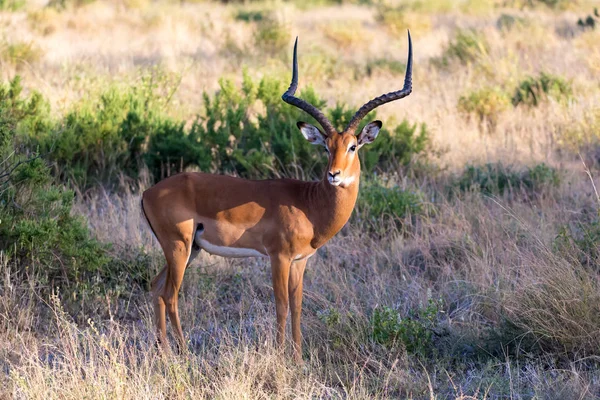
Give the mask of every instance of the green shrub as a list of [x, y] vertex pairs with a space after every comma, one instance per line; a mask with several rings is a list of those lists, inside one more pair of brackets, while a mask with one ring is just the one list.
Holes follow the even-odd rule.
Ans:
[[409, 27], [413, 34], [425, 33], [431, 29], [431, 21], [429, 16], [432, 12], [426, 9], [425, 3], [416, 1], [418, 2], [404, 2], [400, 4], [393, 5], [382, 2], [377, 3], [375, 17], [376, 22], [386, 28], [393, 35], [404, 34]]
[[392, 59], [386, 58], [379, 58], [370, 60], [366, 63], [365, 68], [365, 72], [367, 76], [371, 76], [375, 72], [379, 70], [388, 71], [392, 73], [397, 75], [404, 74], [406, 69], [406, 65], [404, 62]]
[[565, 9], [566, 8], [573, 3], [575, 3], [571, 0], [529, 0], [531, 1], [535, 1], [536, 3], [540, 3], [548, 7], [553, 8]]
[[22, 131], [34, 132], [46, 125], [47, 107], [36, 92], [26, 98], [22, 98], [19, 80], [15, 79], [8, 85], [0, 86], [0, 133], [1, 137], [0, 158], [0, 248], [17, 268], [16, 273], [26, 276], [35, 276], [43, 283], [39, 293], [46, 293], [58, 285], [69, 292], [71, 300], [77, 295], [100, 295], [109, 291], [122, 292], [129, 289], [130, 284], [146, 284], [148, 277], [148, 262], [136, 252], [129, 249], [123, 254], [113, 256], [113, 249], [91, 238], [84, 219], [72, 214], [74, 193], [55, 183], [44, 160], [34, 154], [23, 154], [16, 140]]
[[510, 6], [514, 8], [518, 8], [544, 6], [554, 9], [566, 9], [573, 5], [578, 3], [578, 1], [568, 0], [507, 0], [504, 2], [504, 6]]
[[[316, 124], [316, 122], [296, 108], [286, 105], [280, 98], [284, 90], [282, 82], [266, 77], [255, 83], [248, 75], [244, 74], [242, 87], [239, 91], [232, 82], [227, 80], [220, 81], [220, 90], [212, 97], [204, 93], [205, 118], [194, 126], [201, 143], [212, 152], [211, 157], [214, 171], [238, 174], [245, 177], [271, 177], [283, 174], [294, 174], [301, 170], [309, 176], [313, 176], [315, 165], [323, 166], [326, 159], [300, 135], [295, 125], [296, 120], [304, 120]], [[320, 107], [324, 104], [310, 88], [300, 93], [306, 100]], [[260, 103], [266, 110], [254, 119], [250, 118], [251, 112]]]
[[140, 83], [127, 89], [113, 85], [103, 92], [98, 99], [87, 99], [72, 108], [60, 122], [51, 129], [33, 134], [25, 135], [30, 147], [37, 148], [43, 153], [48, 153], [48, 158], [54, 163], [56, 174], [64, 181], [70, 181], [77, 186], [84, 188], [97, 184], [111, 185], [118, 181], [120, 174], [136, 178], [143, 163], [144, 144], [147, 138], [158, 132], [163, 132], [175, 126], [162, 115], [173, 89], [168, 76], [152, 73], [142, 78]]
[[371, 336], [374, 341], [388, 347], [394, 347], [401, 343], [404, 346], [407, 352], [418, 355], [423, 356], [431, 355], [434, 351], [434, 335], [439, 324], [443, 313], [441, 301], [436, 301], [429, 299], [427, 305], [419, 307], [417, 310], [411, 310], [406, 317], [402, 317], [398, 311], [392, 308], [386, 306], [378, 307], [374, 310], [371, 320]]
[[475, 190], [488, 195], [502, 195], [506, 193], [522, 192], [530, 196], [535, 195], [547, 188], [552, 187], [557, 187], [560, 183], [560, 177], [558, 171], [542, 163], [520, 171], [516, 170], [509, 166], [505, 166], [501, 163], [493, 164], [489, 163], [481, 166], [468, 165], [463, 173], [454, 185], [461, 191]]
[[522, 104], [532, 107], [537, 106], [543, 101], [549, 98], [559, 101], [568, 100], [572, 95], [572, 91], [571, 84], [561, 77], [542, 72], [536, 77], [530, 76], [526, 78], [518, 85], [512, 98], [512, 104], [515, 106]]
[[468, 116], [475, 115], [481, 124], [486, 123], [493, 130], [497, 124], [499, 116], [509, 107], [510, 103], [509, 96], [503, 91], [496, 87], [486, 87], [462, 96], [459, 99], [457, 108], [460, 112]]
[[27, 98], [22, 98], [22, 89], [21, 80], [18, 75], [7, 85], [0, 85], [0, 156], [4, 156], [1, 151], [1, 149], [6, 149], [11, 147], [14, 141], [22, 135], [27, 134], [36, 136], [44, 133], [50, 128], [49, 109], [49, 105], [38, 92], [34, 92]]
[[272, 56], [282, 53], [286, 48], [287, 50], [291, 37], [289, 31], [282, 23], [273, 18], [269, 18], [260, 21], [257, 25], [254, 34], [254, 39], [255, 45], [262, 55], [265, 53]]
[[[320, 174], [327, 160], [324, 154], [304, 139], [295, 126], [298, 119], [317, 124], [311, 117], [281, 101], [284, 85], [281, 81], [266, 77], [255, 83], [246, 73], [239, 91], [231, 81], [224, 80], [220, 81], [220, 90], [212, 97], [204, 93], [205, 116], [193, 126], [194, 140], [211, 150], [212, 171], [232, 173], [247, 177], [257, 178], [282, 175], [320, 178]], [[391, 132], [384, 129], [380, 133], [377, 141], [363, 150], [361, 155], [363, 168], [369, 172], [375, 169], [386, 169], [408, 164], [414, 156], [426, 153], [429, 148], [429, 136], [425, 125], [416, 126], [404, 121]], [[353, 110], [339, 104], [328, 113], [333, 124], [341, 130], [353, 115]], [[324, 101], [319, 98], [311, 88], [304, 89], [300, 96], [327, 113]], [[257, 115], [255, 119], [250, 118], [251, 110], [264, 107], [264, 113]], [[374, 113], [366, 118], [361, 127], [375, 117]]]
[[47, 7], [50, 7], [60, 11], [68, 9], [77, 8], [93, 3], [96, 0], [50, 0], [47, 5]]
[[[244, 73], [241, 89], [229, 80], [220, 80], [220, 90], [213, 95], [204, 92], [203, 113], [189, 126], [165, 116], [165, 110], [174, 89], [160, 77], [145, 76], [140, 83], [128, 89], [112, 86], [97, 99], [92, 98], [71, 109], [61, 121], [53, 122], [48, 119], [46, 106], [44, 124], [24, 130], [19, 137], [29, 149], [38, 149], [53, 162], [55, 174], [63, 181], [69, 181], [82, 189], [96, 184], [115, 186], [122, 175], [136, 179], [142, 166], [147, 165], [156, 180], [189, 168], [210, 172], [235, 174], [247, 178], [277, 177], [282, 175], [306, 178], [319, 178], [327, 160], [326, 156], [303, 138], [295, 125], [299, 119], [318, 125], [315, 120], [297, 108], [282, 102], [281, 95], [286, 88], [281, 81], [266, 76], [257, 82]], [[429, 135], [426, 125], [411, 124], [405, 120], [400, 125], [382, 130], [377, 141], [361, 152], [362, 166], [367, 171], [395, 169], [399, 166], [406, 166], [417, 156], [425, 155], [429, 150]], [[309, 87], [301, 92], [300, 96], [330, 115], [333, 123], [341, 127], [348, 123], [354, 112], [342, 104], [328, 111], [323, 100]], [[373, 113], [364, 120], [360, 128], [374, 117]], [[45, 104], [37, 94], [36, 102]]]
[[509, 31], [515, 27], [519, 27], [527, 25], [527, 21], [525, 18], [512, 15], [508, 14], [501, 14], [496, 23], [497, 28], [502, 31]]
[[234, 19], [237, 20], [247, 22], [257, 22], [262, 21], [266, 18], [265, 11], [259, 10], [253, 10], [241, 9], [236, 11], [234, 15]]
[[354, 218], [367, 225], [367, 229], [381, 233], [389, 228], [390, 226], [398, 228], [402, 226], [404, 219], [410, 216], [415, 216], [423, 214], [425, 210], [424, 200], [421, 194], [413, 191], [403, 190], [396, 186], [392, 187], [387, 187], [380, 184], [375, 181], [368, 181], [362, 185], [357, 202]]
[[594, 30], [596, 26], [596, 24], [600, 23], [600, 13], [598, 10], [598, 8], [594, 8], [593, 14], [589, 15], [585, 18], [579, 18], [577, 24], [579, 27], [585, 30], [587, 29]]
[[26, 1], [24, 0], [0, 0], [0, 10], [15, 11], [17, 11], [22, 8], [26, 5]]
[[489, 49], [489, 45], [484, 35], [478, 31], [472, 30], [458, 30], [454, 39], [447, 46], [442, 56], [438, 59], [434, 59], [434, 64], [438, 66], [445, 67], [449, 66], [452, 62], [458, 62], [464, 65], [474, 63], [481, 59], [481, 57], [487, 54]]
[[37, 62], [41, 59], [43, 52], [39, 47], [32, 42], [18, 42], [6, 43], [8, 42], [0, 43], [0, 60], [17, 67], [18, 69], [25, 65], [29, 65]]
[[144, 155], [144, 161], [153, 175], [158, 180], [183, 171], [190, 166], [195, 166], [204, 171], [209, 171], [211, 168], [211, 153], [205, 142], [201, 142], [199, 135], [200, 126], [198, 122], [194, 123], [189, 132], [185, 131], [183, 123], [176, 124], [167, 120], [158, 124], [151, 134], [147, 151]]

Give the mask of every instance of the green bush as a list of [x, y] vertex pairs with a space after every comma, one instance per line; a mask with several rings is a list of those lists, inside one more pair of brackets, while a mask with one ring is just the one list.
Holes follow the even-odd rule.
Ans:
[[525, 26], [527, 24], [527, 20], [525, 18], [508, 14], [501, 14], [496, 23], [497, 28], [502, 31], [509, 31], [515, 27]]
[[585, 30], [587, 29], [594, 30], [596, 26], [596, 24], [600, 23], [600, 13], [598, 10], [598, 8], [594, 8], [593, 14], [588, 15], [586, 18], [579, 18], [577, 24], [579, 27]]
[[47, 6], [55, 9], [61, 11], [68, 9], [77, 8], [93, 3], [96, 0], [50, 0], [47, 5]]
[[282, 53], [286, 48], [287, 50], [291, 37], [289, 30], [281, 23], [273, 18], [267, 18], [258, 22], [254, 35], [255, 46], [260, 50], [261, 54], [276, 55]]
[[431, 355], [434, 351], [434, 336], [443, 314], [441, 301], [436, 301], [429, 299], [427, 305], [422, 306], [415, 310], [411, 310], [406, 317], [402, 317], [398, 311], [392, 308], [385, 306], [379, 307], [374, 310], [371, 320], [371, 336], [374, 341], [388, 347], [394, 347], [400, 344], [404, 346], [407, 352], [418, 355], [423, 356]]
[[134, 251], [128, 251], [123, 255], [113, 256], [112, 248], [91, 238], [84, 219], [72, 214], [74, 193], [55, 184], [45, 161], [39, 156], [19, 152], [20, 147], [16, 141], [19, 132], [26, 131], [30, 133], [46, 127], [46, 105], [36, 93], [26, 98], [22, 97], [18, 78], [6, 86], [0, 86], [0, 170], [0, 247], [21, 275], [36, 276], [42, 283], [41, 292], [50, 291], [58, 284], [71, 294], [79, 293], [84, 295], [105, 293], [109, 291], [124, 292], [132, 282], [141, 285], [147, 283], [148, 265], [144, 257], [138, 257]]
[[[313, 176], [315, 166], [323, 166], [326, 158], [300, 135], [295, 125], [296, 120], [304, 120], [316, 124], [316, 122], [296, 108], [288, 105], [281, 101], [281, 94], [284, 90], [282, 82], [266, 77], [257, 82], [253, 81], [248, 75], [244, 74], [242, 87], [239, 91], [231, 81], [225, 80], [220, 81], [220, 90], [212, 98], [208, 93], [204, 94], [205, 117], [194, 126], [200, 141], [211, 153], [212, 167], [215, 172], [235, 173], [244, 177], [271, 177], [283, 174], [294, 174], [301, 170], [309, 176]], [[300, 93], [305, 99], [319, 107], [325, 104], [310, 88]], [[265, 111], [251, 119], [252, 111], [259, 104], [263, 106]]]
[[454, 184], [460, 191], [466, 191], [475, 190], [488, 195], [502, 195], [506, 193], [523, 192], [530, 196], [538, 194], [546, 188], [559, 186], [560, 180], [560, 175], [554, 168], [550, 167], [543, 163], [519, 171], [500, 163], [494, 164], [489, 163], [482, 166], [469, 165]]
[[490, 129], [494, 129], [497, 124], [499, 116], [502, 112], [506, 111], [510, 104], [509, 96], [499, 88], [495, 87], [486, 87], [479, 90], [460, 96], [457, 107], [460, 112], [468, 116], [475, 115], [481, 124], [486, 123]]
[[0, 10], [14, 11], [18, 11], [26, 5], [26, 1], [24, 0], [0, 0]]
[[566, 9], [574, 4], [577, 4], [577, 1], [569, 0], [507, 0], [504, 2], [504, 6], [510, 6], [516, 8], [532, 7], [533, 8], [539, 6], [545, 6], [554, 9]]
[[[43, 134], [50, 129], [49, 107], [48, 104], [38, 92], [34, 92], [27, 98], [22, 98], [22, 90], [21, 79], [17, 76], [7, 85], [0, 84], [0, 149], [10, 150], [14, 141], [24, 134], [35, 136]], [[0, 157], [6, 155], [0, 153]]]
[[[56, 175], [64, 181], [71, 181], [74, 185], [84, 188], [97, 184], [111, 185], [118, 181], [120, 175], [136, 178], [142, 166], [146, 140], [158, 132], [170, 131], [174, 125], [161, 115], [173, 90], [165, 75], [151, 73], [143, 78], [139, 84], [127, 89], [113, 85], [103, 92], [98, 99], [89, 99], [83, 101], [68, 112], [64, 118], [50, 129], [25, 135], [30, 147], [37, 148], [54, 163]], [[161, 92], [161, 85], [166, 86], [167, 95]]]
[[161, 179], [182, 171], [191, 166], [196, 166], [205, 172], [211, 169], [211, 153], [205, 142], [201, 142], [199, 135], [200, 126], [198, 122], [194, 123], [188, 133], [185, 131], [183, 123], [176, 124], [168, 120], [158, 123], [151, 135], [146, 153], [144, 155], [144, 161], [153, 175], [157, 179]]
[[[257, 81], [244, 74], [241, 89], [229, 80], [220, 80], [220, 90], [214, 94], [204, 93], [203, 112], [189, 127], [166, 116], [168, 101], [175, 89], [164, 77], [145, 76], [140, 83], [128, 89], [112, 86], [96, 99], [92, 98], [73, 108], [59, 122], [50, 120], [47, 105], [39, 95], [32, 97], [27, 129], [21, 129], [19, 138], [30, 150], [38, 150], [53, 162], [55, 175], [63, 182], [70, 182], [80, 188], [87, 188], [97, 184], [115, 186], [121, 175], [135, 179], [143, 166], [147, 166], [156, 180], [190, 168], [207, 172], [235, 174], [247, 178], [262, 178], [288, 176], [307, 178], [319, 178], [327, 160], [324, 153], [305, 140], [296, 127], [296, 121], [301, 120], [318, 125], [314, 119], [297, 108], [287, 104], [280, 99], [285, 87], [283, 82], [268, 76]], [[411, 124], [405, 120], [400, 124], [382, 130], [377, 141], [361, 152], [362, 167], [367, 172], [393, 169], [407, 165], [417, 156], [426, 155], [430, 148], [429, 133], [425, 124]], [[323, 102], [310, 87], [301, 92], [300, 96], [324, 111], [341, 130], [350, 120], [354, 112], [341, 103], [329, 111]], [[373, 112], [362, 123], [359, 129], [376, 116]], [[7, 90], [3, 97], [10, 96]], [[14, 92], [19, 84], [16, 80]]]
[[543, 72], [536, 77], [530, 76], [521, 81], [516, 89], [512, 99], [512, 103], [515, 107], [521, 104], [533, 107], [537, 106], [542, 102], [550, 98], [559, 101], [564, 101], [569, 99], [572, 95], [572, 88], [570, 83], [561, 77]]
[[566, 8], [573, 3], [575, 3], [571, 0], [529, 0], [531, 1], [535, 1], [536, 3], [540, 3], [551, 8], [555, 8], [564, 9]]
[[454, 39], [447, 46], [443, 54], [440, 58], [434, 60], [434, 64], [438, 66], [445, 67], [449, 66], [452, 62], [458, 62], [464, 65], [476, 62], [489, 51], [489, 45], [484, 35], [478, 31], [472, 30], [458, 30]]
[[248, 22], [258, 22], [266, 19], [265, 11], [259, 10], [254, 10], [240, 9], [234, 14], [234, 19], [241, 21]]
[[403, 190], [398, 187], [387, 187], [375, 181], [368, 181], [362, 185], [357, 202], [354, 218], [366, 224], [368, 230], [378, 231], [385, 230], [392, 226], [397, 228], [401, 227], [404, 219], [410, 216], [415, 216], [423, 214], [425, 210], [423, 196], [418, 192]]
[[370, 76], [375, 72], [379, 70], [392, 72], [390, 73], [394, 74], [399, 75], [404, 73], [406, 69], [406, 65], [404, 62], [392, 59], [386, 58], [378, 58], [367, 61], [365, 68], [365, 75]]
[[[313, 118], [280, 100], [285, 87], [281, 81], [266, 77], [255, 83], [246, 73], [239, 91], [231, 81], [225, 80], [220, 81], [220, 91], [213, 96], [204, 93], [205, 116], [192, 126], [193, 140], [208, 148], [213, 172], [235, 173], [243, 177], [260, 178], [284, 175], [311, 177], [318, 177], [327, 162], [325, 155], [304, 139], [296, 127], [296, 121], [303, 120], [317, 125]], [[368, 172], [378, 169], [387, 169], [408, 164], [415, 155], [425, 154], [429, 148], [429, 135], [425, 125], [411, 125], [408, 121], [404, 121], [391, 132], [383, 128], [377, 141], [363, 150], [361, 155], [363, 168]], [[349, 121], [355, 111], [339, 104], [328, 113], [333, 124], [341, 130]], [[299, 95], [327, 113], [324, 103], [309, 86]], [[255, 119], [249, 117], [256, 108], [264, 108], [264, 113], [256, 115]], [[373, 112], [362, 123], [359, 129], [375, 117]], [[202, 161], [201, 168], [209, 161]]]

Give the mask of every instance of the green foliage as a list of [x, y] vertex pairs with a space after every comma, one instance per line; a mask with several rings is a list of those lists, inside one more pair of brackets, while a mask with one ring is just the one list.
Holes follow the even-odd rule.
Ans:
[[132, 262], [132, 257], [113, 257], [111, 248], [92, 239], [83, 218], [72, 215], [74, 193], [55, 184], [46, 163], [41, 157], [19, 153], [20, 147], [16, 141], [19, 137], [18, 132], [45, 132], [48, 125], [47, 106], [37, 93], [23, 99], [19, 79], [15, 78], [8, 86], [0, 86], [0, 131], [2, 139], [0, 155], [0, 247], [8, 257], [14, 260], [20, 274], [39, 277], [45, 289], [52, 289], [58, 284], [65, 288], [77, 289], [93, 287], [98, 294], [110, 290], [124, 290], [123, 286], [135, 282], [142, 285], [147, 279], [147, 262]]
[[516, 27], [521, 27], [527, 25], [527, 21], [525, 18], [509, 14], [501, 14], [496, 23], [497, 28], [502, 31], [509, 31]]
[[464, 95], [459, 98], [457, 109], [462, 113], [468, 116], [475, 115], [481, 124], [486, 123], [492, 129], [494, 129], [498, 121], [500, 114], [508, 109], [510, 102], [509, 96], [499, 88], [495, 87], [486, 87]]
[[50, 0], [47, 5], [47, 6], [55, 9], [61, 11], [68, 9], [77, 8], [93, 3], [96, 0]]
[[142, 164], [142, 156], [147, 137], [179, 128], [162, 117], [162, 111], [172, 95], [174, 85], [166, 75], [152, 73], [143, 77], [140, 83], [126, 90], [114, 85], [105, 90], [98, 99], [88, 99], [75, 106], [54, 128], [34, 134], [30, 133], [26, 134], [26, 139], [33, 148], [39, 148], [42, 153], [48, 153], [50, 159], [55, 163], [57, 173], [63, 181], [71, 180], [76, 186], [85, 187], [98, 183], [109, 184], [115, 183], [120, 175], [136, 177]]
[[422, 306], [415, 310], [411, 310], [406, 317], [402, 317], [399, 311], [386, 306], [378, 307], [374, 310], [371, 320], [371, 336], [374, 341], [388, 347], [394, 347], [401, 343], [406, 348], [406, 352], [422, 356], [426, 356], [431, 355], [434, 350], [434, 338], [435, 330], [439, 324], [443, 313], [441, 300], [436, 301], [429, 298], [427, 305]]
[[26, 5], [26, 1], [24, 0], [0, 0], [0, 10], [15, 11], [17, 11], [21, 9]]
[[265, 12], [261, 10], [256, 10], [240, 9], [234, 14], [234, 19], [241, 21], [248, 22], [258, 22], [264, 20], [266, 17]]
[[494, 164], [489, 163], [481, 166], [468, 165], [463, 173], [454, 185], [461, 191], [475, 190], [488, 195], [501, 195], [518, 191], [531, 195], [537, 194], [546, 188], [559, 186], [560, 181], [560, 177], [557, 170], [542, 163], [521, 171], [517, 171], [510, 167], [500, 163]]
[[585, 30], [590, 29], [590, 30], [594, 30], [596, 26], [596, 24], [600, 23], [600, 13], [598, 10], [598, 8], [594, 8], [593, 14], [588, 15], [586, 18], [579, 18], [577, 24], [579, 27]]
[[515, 107], [521, 104], [533, 107], [537, 106], [543, 101], [549, 98], [559, 101], [568, 100], [572, 95], [572, 88], [570, 83], [561, 77], [543, 72], [536, 77], [529, 76], [519, 83], [512, 98], [512, 103]]
[[548, 7], [556, 9], [564, 9], [566, 8], [574, 2], [571, 0], [529, 0], [531, 1], [529, 2], [542, 4]]
[[17, 69], [38, 62], [41, 58], [43, 53], [41, 49], [32, 42], [21, 42], [17, 41], [15, 42], [0, 42], [0, 60], [17, 67]]
[[[280, 98], [284, 90], [282, 82], [266, 77], [256, 83], [245, 73], [241, 90], [237, 89], [232, 81], [224, 80], [220, 82], [221, 90], [211, 97], [205, 92], [204, 96], [205, 116], [202, 122], [193, 126], [202, 144], [212, 152], [211, 157], [213, 169], [220, 172], [234, 173], [246, 177], [255, 177], [276, 176], [282, 173], [292, 175], [300, 169], [311, 176], [316, 165], [323, 166], [326, 158], [304, 139], [295, 126], [296, 120], [307, 119], [310, 123], [317, 124], [312, 118], [301, 114], [301, 111], [284, 103]], [[320, 108], [325, 104], [310, 88], [300, 93], [303, 98]], [[266, 111], [251, 118], [252, 110], [260, 103]]]
[[434, 60], [434, 64], [441, 67], [447, 67], [454, 62], [457, 62], [464, 65], [474, 63], [481, 59], [481, 57], [487, 54], [489, 49], [489, 45], [484, 35], [476, 30], [458, 30], [454, 39], [448, 45], [440, 58]]
[[[52, 161], [56, 176], [81, 188], [88, 188], [97, 184], [116, 185], [121, 175], [135, 179], [145, 164], [157, 180], [189, 168], [210, 172], [235, 174], [248, 178], [260, 178], [286, 176], [309, 178], [319, 177], [327, 159], [322, 151], [305, 140], [296, 127], [296, 121], [303, 120], [318, 126], [314, 119], [297, 108], [287, 104], [280, 99], [285, 87], [281, 81], [268, 77], [257, 81], [244, 74], [241, 89], [229, 80], [220, 80], [220, 90], [213, 95], [204, 92], [203, 113], [189, 126], [165, 116], [165, 110], [176, 87], [167, 75], [151, 74], [143, 77], [139, 84], [127, 89], [112, 85], [97, 98], [91, 97], [71, 109], [61, 121], [54, 122], [49, 119], [47, 105], [37, 93], [27, 102], [28, 123], [21, 123], [19, 138], [29, 149], [38, 149]], [[386, 170], [408, 165], [415, 157], [426, 155], [430, 147], [429, 133], [425, 124], [411, 124], [405, 119], [400, 125], [381, 130], [378, 140], [361, 151], [362, 166], [365, 171]], [[328, 112], [334, 124], [341, 130], [350, 120], [354, 111], [341, 103]], [[325, 102], [309, 87], [298, 95], [327, 113]], [[12, 90], [6, 89], [0, 95], [7, 98], [19, 88], [18, 79]], [[12, 112], [25, 112], [26, 104], [19, 103]], [[360, 128], [374, 117], [374, 112], [362, 124]]]
[[407, 4], [402, 4], [396, 7], [380, 4], [376, 9], [375, 20], [380, 24], [382, 24], [396, 34], [410, 26], [407, 20], [407, 12], [411, 7]]
[[539, 6], [544, 6], [552, 9], [563, 10], [568, 8], [573, 5], [578, 3], [578, 1], [568, 0], [507, 0], [504, 2], [504, 6], [510, 6], [516, 8], [521, 8], [528, 7], [535, 8]]
[[51, 289], [57, 285], [76, 291], [84, 289], [93, 290], [98, 293], [114, 290], [122, 292], [130, 289], [129, 284], [145, 285], [148, 279], [148, 269], [147, 260], [139, 259], [135, 261], [136, 252], [128, 250], [126, 258], [120, 255], [113, 258], [111, 247], [100, 243], [91, 238], [85, 221], [82, 217], [72, 215], [74, 193], [53, 184], [50, 172], [42, 159], [37, 158], [32, 161], [22, 164], [12, 173], [10, 181], [0, 194], [0, 248], [5, 249], [7, 256], [18, 261], [19, 273], [36, 275], [46, 287]]
[[144, 161], [156, 179], [160, 179], [183, 171], [190, 166], [196, 166], [205, 171], [210, 170], [211, 164], [211, 157], [210, 148], [206, 147], [206, 143], [200, 141], [199, 132], [202, 128], [198, 122], [194, 123], [188, 133], [184, 128], [184, 123], [176, 124], [168, 120], [158, 123], [151, 133], [147, 151], [144, 155]]
[[[245, 73], [241, 90], [237, 89], [231, 81], [224, 80], [220, 82], [220, 90], [212, 97], [204, 93], [205, 117], [193, 125], [190, 135], [194, 141], [209, 149], [198, 164], [202, 169], [209, 164], [214, 171], [237, 174], [241, 176], [255, 178], [285, 175], [314, 177], [325, 166], [326, 158], [322, 152], [303, 138], [296, 127], [296, 121], [303, 120], [318, 125], [313, 118], [280, 100], [285, 86], [280, 81], [267, 77], [255, 82]], [[376, 142], [362, 150], [363, 169], [370, 172], [377, 168], [385, 169], [408, 164], [414, 156], [423, 154], [429, 149], [429, 137], [425, 124], [421, 125], [418, 133], [418, 125], [404, 121], [391, 132], [382, 129]], [[340, 129], [348, 123], [354, 112], [344, 105], [339, 104], [329, 112], [332, 123]], [[300, 96], [320, 109], [326, 109], [325, 104], [311, 88], [304, 89]], [[250, 117], [256, 108], [264, 108], [264, 113]], [[361, 126], [371, 120], [374, 114], [367, 117]]]
[[49, 107], [47, 103], [38, 92], [34, 92], [27, 98], [22, 98], [22, 90], [21, 79], [17, 76], [7, 85], [0, 85], [0, 157], [5, 156], [5, 152], [12, 149], [13, 142], [18, 134], [27, 132], [28, 134], [37, 135], [46, 131], [49, 127]]
[[371, 76], [375, 72], [379, 70], [386, 71], [399, 75], [404, 73], [406, 69], [406, 65], [404, 62], [392, 59], [386, 58], [376, 58], [367, 62], [365, 66], [365, 71], [367, 76]]
[[257, 25], [254, 34], [254, 39], [255, 45], [262, 55], [267, 54], [273, 56], [281, 53], [288, 47], [291, 37], [289, 31], [282, 23], [273, 18], [268, 18], [260, 21]]
[[391, 187], [387, 187], [375, 181], [369, 181], [362, 185], [357, 202], [355, 218], [362, 222], [366, 223], [369, 230], [379, 231], [390, 226], [384, 222], [392, 221], [391, 225], [399, 228], [402, 224], [404, 219], [410, 216], [414, 216], [423, 214], [425, 210], [424, 201], [421, 194], [413, 191], [403, 190], [397, 186]]

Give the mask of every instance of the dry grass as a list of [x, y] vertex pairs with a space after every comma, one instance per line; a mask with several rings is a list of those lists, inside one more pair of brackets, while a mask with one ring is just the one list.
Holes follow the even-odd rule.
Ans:
[[[379, 116], [427, 123], [439, 153], [432, 161], [444, 171], [418, 178], [396, 177], [402, 187], [421, 191], [431, 204], [431, 213], [406, 220], [402, 231], [393, 230], [380, 237], [365, 236], [359, 225], [349, 225], [311, 260], [306, 275], [303, 326], [306, 367], [298, 368], [274, 347], [274, 311], [267, 263], [254, 260], [234, 261], [203, 255], [187, 274], [179, 307], [190, 350], [181, 355], [159, 353], [155, 346], [147, 291], [132, 291], [128, 299], [106, 299], [103, 315], [70, 316], [62, 307], [60, 290], [51, 298], [40, 298], [36, 277], [17, 276], [13, 263], [0, 251], [0, 398], [395, 398], [578, 399], [597, 398], [600, 388], [597, 364], [600, 326], [597, 260], [585, 259], [573, 238], [559, 243], [561, 233], [597, 216], [598, 205], [591, 184], [575, 154], [580, 150], [596, 175], [598, 158], [593, 150], [598, 137], [600, 92], [596, 79], [600, 70], [599, 32], [570, 29], [588, 4], [561, 13], [545, 8], [524, 9], [494, 8], [491, 2], [430, 2], [383, 20], [375, 7], [352, 5], [298, 8], [292, 4], [264, 4], [273, 25], [233, 18], [244, 5], [131, 1], [94, 3], [60, 12], [41, 9], [34, 4], [16, 12], [0, 12], [0, 35], [16, 43], [32, 43], [41, 50], [33, 61], [19, 64], [0, 56], [0, 77], [5, 80], [19, 70], [28, 89], [39, 89], [50, 99], [54, 112], [61, 112], [106, 83], [135, 81], [143, 70], [155, 66], [183, 76], [169, 112], [190, 120], [201, 108], [202, 90], [215, 91], [222, 75], [240, 80], [243, 65], [252, 76], [275, 75], [288, 80], [291, 45], [296, 35], [300, 36], [301, 87], [310, 84], [333, 105], [338, 99], [356, 106], [402, 82], [404, 72], [398, 67], [371, 74], [362, 73], [373, 60], [405, 62], [406, 42], [404, 32], [420, 14], [426, 16], [414, 29], [414, 92], [409, 99], [379, 109]], [[536, 196], [513, 195], [484, 196], [477, 192], [448, 196], [451, 174], [463, 170], [465, 164], [500, 161], [526, 167], [543, 160], [561, 169], [562, 184]], [[456, 112], [460, 97], [487, 85], [509, 91], [524, 77], [545, 71], [571, 80], [575, 96], [566, 103], [548, 101], [534, 108], [509, 107], [495, 114], [493, 130]], [[87, 217], [91, 229], [99, 240], [141, 248], [152, 255], [154, 269], [161, 267], [162, 259], [139, 211], [139, 190], [118, 194], [100, 192], [78, 196], [77, 212]], [[370, 319], [376, 306], [392, 306], [404, 319], [430, 299], [442, 299], [443, 308], [434, 341], [436, 355], [423, 360], [399, 346], [388, 348], [372, 341]], [[490, 46], [472, 62], [439, 68], [431, 59], [442, 56], [458, 29], [475, 29]], [[525, 22], [498, 30], [496, 23], [502, 13], [520, 17]]]

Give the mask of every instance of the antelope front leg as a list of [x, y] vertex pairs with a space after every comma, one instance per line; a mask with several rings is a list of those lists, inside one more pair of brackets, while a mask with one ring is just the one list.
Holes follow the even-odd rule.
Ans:
[[288, 285], [291, 261], [290, 261], [289, 257], [284, 257], [280, 255], [271, 256], [272, 282], [276, 305], [277, 327], [277, 341], [280, 348], [284, 348], [285, 328], [288, 311], [289, 302], [288, 297]]
[[294, 344], [294, 354], [296, 363], [300, 364], [303, 362], [302, 357], [301, 326], [300, 327], [302, 305], [303, 287], [303, 277], [307, 260], [305, 259], [292, 263], [289, 278], [289, 293], [292, 322], [292, 333]]

